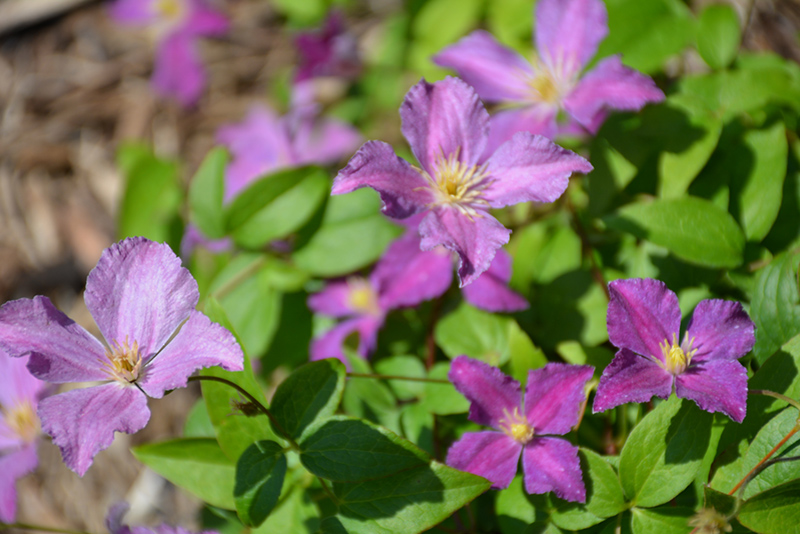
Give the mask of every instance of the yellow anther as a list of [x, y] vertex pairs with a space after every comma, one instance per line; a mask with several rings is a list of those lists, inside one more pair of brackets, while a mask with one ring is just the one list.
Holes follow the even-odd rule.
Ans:
[[504, 408], [503, 412], [504, 416], [499, 422], [500, 429], [510, 437], [523, 445], [529, 442], [535, 435], [534, 427], [530, 425], [525, 417], [519, 413], [519, 409], [515, 407], [511, 414]]
[[376, 316], [381, 314], [377, 294], [371, 283], [367, 280], [360, 278], [352, 278], [348, 280], [349, 292], [347, 297], [348, 305], [352, 310], [363, 314], [374, 315]]
[[184, 8], [183, 2], [180, 0], [158, 0], [155, 4], [155, 9], [159, 16], [169, 19], [177, 19], [183, 14]]
[[483, 207], [488, 208], [488, 202], [482, 198], [482, 193], [491, 183], [485, 166], [471, 165], [459, 160], [459, 149], [445, 157], [442, 153], [436, 157], [433, 165], [434, 169], [434, 176], [430, 176], [426, 171], [419, 170], [429, 183], [436, 194], [437, 198], [434, 204], [438, 205], [445, 204], [452, 205], [470, 217], [479, 215], [475, 209], [477, 207]]
[[138, 342], [135, 340], [131, 346], [127, 337], [122, 344], [116, 341], [113, 342], [111, 347], [107, 352], [108, 363], [104, 362], [107, 371], [113, 379], [123, 383], [133, 383], [142, 375], [142, 358], [139, 352]]
[[687, 335], [682, 344], [678, 344], [677, 335], [673, 332], [671, 344], [666, 338], [660, 345], [664, 359], [664, 366], [667, 371], [674, 375], [682, 374], [690, 364], [692, 358], [698, 349], [692, 349], [693, 339], [689, 340]]
[[7, 425], [11, 432], [11, 437], [16, 437], [27, 443], [32, 442], [41, 432], [40, 422], [32, 403], [29, 401], [23, 401], [7, 409], [0, 407], [0, 412]]
[[534, 100], [550, 103], [557, 103], [559, 99], [559, 91], [555, 82], [549, 72], [544, 70], [541, 71], [529, 81], [529, 87], [532, 88]]

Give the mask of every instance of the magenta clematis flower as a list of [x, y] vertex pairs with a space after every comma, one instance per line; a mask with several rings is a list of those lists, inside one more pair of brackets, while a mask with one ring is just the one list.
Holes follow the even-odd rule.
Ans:
[[315, 31], [299, 33], [295, 39], [295, 44], [300, 56], [298, 69], [295, 78], [295, 82], [303, 82], [315, 77], [326, 76], [332, 76], [346, 78], [352, 78], [357, 76], [361, 69], [361, 63], [358, 51], [358, 43], [354, 36], [346, 31], [343, 16], [338, 11], [332, 11], [321, 28]]
[[118, 0], [111, 7], [111, 16], [120, 24], [150, 27], [158, 43], [152, 83], [156, 91], [162, 95], [175, 98], [182, 105], [187, 107], [196, 103], [205, 87], [206, 75], [197, 48], [197, 38], [203, 36], [219, 36], [227, 32], [229, 25], [227, 18], [209, 7], [204, 0]]
[[595, 414], [628, 402], [646, 402], [654, 396], [667, 399], [674, 389], [678, 397], [691, 399], [703, 410], [723, 413], [739, 423], [746, 415], [747, 371], [737, 360], [751, 350], [754, 344], [754, 325], [740, 303], [716, 299], [701, 301], [696, 307], [682, 341], [678, 342], [681, 319], [677, 296], [660, 281], [652, 279], [628, 279], [609, 282], [610, 299], [607, 317], [609, 340], [620, 349], [601, 377], [593, 407]]
[[[131, 527], [122, 523], [122, 519], [129, 509], [129, 505], [123, 501], [114, 505], [110, 508], [106, 517], [106, 526], [110, 534], [192, 534], [191, 532], [181, 527], [175, 527], [165, 524], [159, 525], [153, 528], [149, 528], [141, 526]], [[198, 534], [219, 534], [215, 531], [204, 531]]]
[[48, 385], [32, 376], [26, 367], [27, 358], [13, 359], [0, 349], [0, 523], [14, 523], [16, 514], [16, 481], [34, 470], [38, 464], [36, 440], [41, 433], [39, 419], [36, 412], [39, 401], [48, 393]]
[[403, 133], [421, 166], [417, 168], [396, 156], [390, 145], [373, 140], [364, 144], [334, 180], [332, 194], [343, 194], [367, 186], [379, 192], [384, 205], [383, 212], [390, 217], [404, 219], [416, 213], [428, 212], [419, 225], [422, 250], [429, 250], [441, 245], [459, 255], [458, 275], [462, 286], [472, 282], [489, 267], [497, 250], [508, 241], [510, 232], [488, 212], [489, 208], [499, 208], [527, 201], [552, 202], [565, 192], [571, 172], [588, 172], [593, 168], [585, 159], [554, 144], [546, 138], [522, 132], [500, 147], [488, 159], [482, 158], [489, 134], [489, 116], [472, 88], [457, 78], [447, 78], [431, 85], [423, 79], [408, 92], [400, 109]]
[[[592, 133], [597, 131], [605, 118], [608, 109], [639, 110], [647, 103], [663, 101], [664, 95], [649, 77], [623, 65], [619, 56], [611, 56], [600, 61], [588, 72], [581, 74], [584, 68], [596, 53], [599, 44], [608, 33], [606, 8], [602, 0], [540, 0], [536, 7], [535, 45], [539, 55], [530, 62], [513, 50], [502, 45], [490, 34], [484, 31], [476, 31], [432, 58], [440, 66], [452, 68], [487, 101], [501, 103], [512, 108], [498, 112], [492, 119], [492, 137], [489, 143], [490, 150], [511, 137], [517, 131], [527, 131], [553, 138], [558, 132], [556, 117], [561, 109], [574, 121]], [[566, 130], [575, 130], [574, 125], [566, 124]]]
[[168, 246], [137, 237], [126, 239], [106, 249], [86, 280], [85, 302], [106, 342], [101, 342], [54, 307], [48, 298], [40, 296], [8, 302], [0, 308], [0, 347], [14, 357], [29, 355], [28, 369], [36, 377], [52, 383], [87, 382], [103, 381], [102, 385], [73, 390], [43, 399], [38, 410], [42, 428], [60, 449], [66, 465], [82, 477], [98, 452], [109, 447], [116, 431], [133, 433], [143, 428], [150, 418], [146, 396], [159, 398], [172, 389], [186, 386], [188, 378], [196, 369], [219, 365], [230, 371], [243, 370], [243, 354], [231, 333], [195, 309], [199, 296], [197, 283]]
[[585, 502], [586, 493], [576, 446], [557, 436], [566, 434], [578, 423], [581, 405], [586, 399], [585, 386], [592, 376], [594, 370], [591, 366], [548, 363], [544, 368], [529, 371], [524, 401], [519, 383], [486, 363], [462, 355], [453, 360], [448, 377], [457, 389], [471, 401], [469, 419], [479, 424], [490, 426], [499, 431], [467, 432], [448, 449], [446, 462], [449, 466], [481, 476], [491, 481], [495, 489], [507, 488], [517, 472], [517, 465], [521, 454], [526, 492], [538, 494], [554, 491], [559, 498], [575, 502]]

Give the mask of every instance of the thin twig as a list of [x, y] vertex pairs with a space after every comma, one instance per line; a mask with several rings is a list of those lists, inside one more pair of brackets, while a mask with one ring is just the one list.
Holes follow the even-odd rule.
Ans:
[[776, 398], [785, 402], [791, 405], [800, 411], [800, 402], [797, 401], [785, 395], [775, 392], [768, 390], [751, 389], [748, 394], [755, 394], [769, 396]]
[[347, 376], [351, 378], [366, 378], [388, 380], [401, 380], [433, 383], [446, 384], [450, 384], [450, 381], [446, 379], [442, 379], [422, 377], [413, 377], [394, 375], [387, 375], [371, 373], [360, 373], [348, 372]]
[[739, 488], [743, 486], [758, 474], [760, 470], [764, 464], [766, 464], [770, 457], [776, 452], [796, 433], [800, 430], [800, 425], [796, 424], [790, 432], [770, 451], [750, 470], [747, 474], [727, 495], [733, 495]]

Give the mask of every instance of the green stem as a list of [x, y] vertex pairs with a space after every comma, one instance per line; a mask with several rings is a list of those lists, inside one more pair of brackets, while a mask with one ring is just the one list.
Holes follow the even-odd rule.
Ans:
[[449, 380], [445, 379], [427, 378], [411, 377], [395, 375], [386, 375], [370, 373], [356, 373], [348, 372], [347, 376], [351, 378], [365, 378], [389, 380], [400, 380], [424, 382], [444, 384], [450, 384]]
[[800, 456], [776, 458], [762, 464], [753, 469], [743, 481], [744, 482], [741, 486], [737, 495], [737, 513], [739, 504], [743, 500], [742, 498], [747, 485], [753, 479], [764, 470], [772, 465], [783, 462], [797, 461], [800, 460]]
[[0, 523], [0, 532], [7, 528], [15, 528], [25, 530], [30, 530], [63, 534], [89, 534], [82, 531], [78, 531], [38, 525], [32, 525], [24, 523], [17, 522], [9, 524]]
[[787, 403], [791, 405], [800, 411], [800, 402], [782, 394], [778, 393], [768, 390], [762, 390], [753, 389], [749, 390], [749, 394], [756, 394], [774, 397]]

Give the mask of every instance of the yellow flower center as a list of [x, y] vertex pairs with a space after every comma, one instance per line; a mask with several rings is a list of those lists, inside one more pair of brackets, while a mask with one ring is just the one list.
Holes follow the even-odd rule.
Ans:
[[566, 74], [573, 71], [572, 63], [560, 58], [556, 60], [554, 65], [544, 63], [535, 55], [531, 61], [533, 74], [527, 72], [523, 74], [528, 91], [523, 95], [524, 99], [532, 102], [549, 104], [559, 106], [563, 97], [568, 94], [576, 82], [576, 73]]
[[545, 70], [542, 70], [529, 80], [528, 85], [531, 91], [531, 96], [533, 100], [549, 103], [557, 103], [560, 97], [558, 88], [550, 73]]
[[367, 280], [356, 278], [348, 280], [349, 291], [347, 299], [349, 307], [353, 310], [363, 314], [374, 315], [380, 315], [380, 309], [378, 303], [378, 296], [371, 283]]
[[524, 416], [520, 414], [518, 408], [514, 408], [513, 412], [509, 413], [507, 409], [503, 410], [504, 417], [499, 421], [500, 429], [510, 437], [521, 444], [527, 444], [533, 438], [535, 433], [533, 426], [529, 425], [528, 421]]
[[459, 160], [459, 150], [446, 157], [440, 154], [435, 160], [434, 165], [435, 172], [433, 177], [423, 170], [418, 170], [428, 181], [437, 195], [436, 205], [446, 204], [454, 206], [470, 217], [479, 215], [474, 208], [488, 208], [488, 202], [482, 198], [482, 193], [492, 183], [484, 165], [470, 165]]
[[41, 432], [40, 422], [33, 405], [30, 401], [23, 401], [8, 409], [0, 408], [0, 412], [11, 431], [12, 437], [17, 437], [27, 443], [32, 442]]
[[141, 377], [143, 373], [142, 367], [143, 363], [141, 355], [139, 351], [138, 342], [134, 341], [131, 346], [127, 337], [122, 344], [116, 341], [113, 342], [111, 347], [106, 354], [109, 361], [103, 363], [112, 379], [113, 379], [125, 384], [133, 383]]
[[689, 340], [687, 333], [682, 344], [678, 344], [677, 336], [674, 332], [672, 338], [672, 343], [665, 339], [660, 345], [664, 359], [664, 368], [673, 375], [681, 374], [690, 364], [692, 358], [698, 349], [692, 349], [693, 339]]
[[184, 3], [180, 0], [158, 0], [155, 4], [155, 12], [161, 17], [174, 20], [180, 18], [183, 14], [185, 8]]

